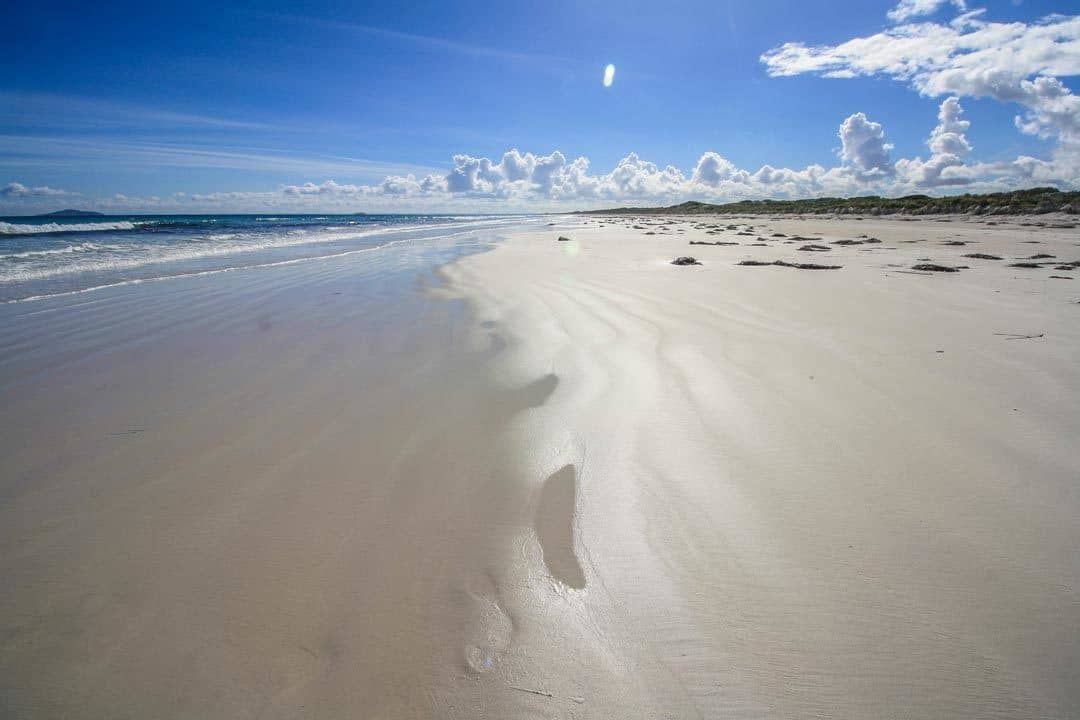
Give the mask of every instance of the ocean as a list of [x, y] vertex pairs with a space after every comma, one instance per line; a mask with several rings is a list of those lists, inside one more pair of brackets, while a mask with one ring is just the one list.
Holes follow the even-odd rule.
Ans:
[[15, 302], [155, 280], [286, 264], [359, 253], [371, 253], [397, 246], [449, 240], [528, 221], [523, 216], [443, 215], [218, 215], [106, 216], [63, 218], [0, 217], [0, 302]]

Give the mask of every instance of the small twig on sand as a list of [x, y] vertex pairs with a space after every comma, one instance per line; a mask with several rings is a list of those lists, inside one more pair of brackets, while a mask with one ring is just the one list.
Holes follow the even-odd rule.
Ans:
[[1026, 339], [1034, 339], [1043, 338], [1045, 334], [1044, 333], [1025, 335], [1026, 334], [1008, 333], [994, 333], [994, 335], [1006, 337], [1007, 340]]
[[554, 694], [547, 692], [538, 690], [530, 689], [512, 685], [509, 686], [509, 687], [516, 690], [536, 695], [550, 698], [554, 698]]

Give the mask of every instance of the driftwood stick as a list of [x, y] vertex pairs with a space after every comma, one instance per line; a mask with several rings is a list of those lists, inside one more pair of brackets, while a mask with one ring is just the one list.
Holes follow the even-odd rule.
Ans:
[[1011, 333], [993, 333], [998, 336], [1005, 336], [1007, 340], [1026, 339], [1036, 339], [1044, 337], [1045, 333], [1033, 334], [1025, 335], [1027, 334]]
[[512, 685], [508, 686], [515, 690], [549, 698], [554, 698], [554, 694], [544, 691], [531, 689]]

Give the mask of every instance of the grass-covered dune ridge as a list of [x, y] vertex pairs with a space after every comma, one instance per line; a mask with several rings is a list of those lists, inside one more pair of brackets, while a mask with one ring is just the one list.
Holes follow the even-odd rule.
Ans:
[[912, 195], [896, 198], [865, 196], [846, 198], [829, 197], [794, 200], [747, 200], [723, 204], [716, 204], [694, 201], [663, 207], [630, 207], [587, 211], [591, 214], [748, 214], [775, 213], [808, 214], [860, 214], [871, 215], [904, 214], [920, 215], [968, 213], [975, 214], [1038, 214], [1056, 212], [1075, 214], [1080, 212], [1080, 191], [1064, 192], [1052, 187], [1040, 187], [1031, 189], [985, 194], [967, 194], [944, 197], [933, 197], [925, 195]]

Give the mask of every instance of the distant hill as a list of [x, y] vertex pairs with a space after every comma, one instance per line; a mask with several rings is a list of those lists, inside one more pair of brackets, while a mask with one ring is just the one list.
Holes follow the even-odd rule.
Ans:
[[33, 217], [102, 217], [105, 215], [99, 212], [73, 209], [64, 209], [58, 211], [37, 215]]
[[799, 200], [763, 200], [716, 204], [693, 201], [666, 207], [617, 208], [587, 211], [581, 214], [681, 214], [686, 215], [709, 214], [822, 214], [826, 213], [867, 215], [906, 214], [918, 215], [963, 213], [982, 214], [1037, 214], [1055, 212], [1080, 213], [1080, 192], [1063, 192], [1051, 186], [1025, 190], [986, 194], [968, 194], [936, 198], [925, 195], [913, 195], [897, 198], [885, 198], [877, 196], [865, 196], [849, 198], [818, 198]]

